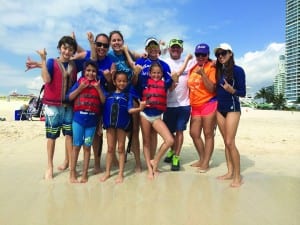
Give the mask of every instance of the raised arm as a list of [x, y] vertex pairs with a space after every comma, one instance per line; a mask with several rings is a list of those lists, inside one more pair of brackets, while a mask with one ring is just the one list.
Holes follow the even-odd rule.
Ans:
[[189, 61], [193, 58], [192, 54], [188, 54], [185, 58], [185, 59], [182, 65], [181, 66], [178, 71], [173, 71], [171, 74], [172, 78], [174, 82], [178, 82], [179, 77], [182, 73], [183, 75], [183, 73], [187, 66]]
[[26, 65], [26, 69], [25, 72], [31, 69], [37, 68], [41, 68], [42, 66], [41, 62], [33, 61], [28, 55], [25, 65]]
[[49, 73], [47, 68], [46, 59], [47, 53], [45, 48], [41, 50], [37, 50], [36, 52], [40, 55], [41, 59], [41, 75], [44, 82], [44, 83], [48, 83], [51, 82], [51, 77]]
[[95, 61], [97, 60], [97, 56], [96, 49], [94, 41], [94, 36], [92, 32], [88, 32], [87, 34], [87, 38], [89, 42], [91, 53], [90, 59]]

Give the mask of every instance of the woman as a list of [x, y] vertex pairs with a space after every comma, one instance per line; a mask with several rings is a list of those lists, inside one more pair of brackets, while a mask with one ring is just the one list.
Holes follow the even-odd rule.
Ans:
[[[202, 43], [197, 45], [195, 49], [196, 65], [191, 69], [189, 74], [188, 85], [190, 91], [189, 98], [190, 96], [191, 112], [190, 131], [190, 135], [192, 138], [200, 159], [191, 166], [198, 167], [199, 172], [203, 173], [207, 172], [209, 168], [209, 164], [214, 148], [214, 131], [216, 124], [216, 114], [217, 102], [215, 96], [215, 86], [216, 82], [215, 77], [215, 67], [212, 61], [209, 57], [209, 45]], [[204, 142], [202, 139], [201, 134], [202, 130], [204, 134]]]
[[217, 177], [222, 180], [232, 179], [231, 187], [239, 187], [242, 183], [242, 178], [240, 174], [240, 156], [235, 143], [235, 138], [240, 118], [241, 112], [239, 97], [243, 97], [246, 95], [245, 74], [244, 70], [240, 66], [235, 65], [233, 52], [231, 47], [228, 43], [223, 43], [213, 50], [217, 58], [216, 69], [217, 89], [216, 87], [218, 104], [217, 111], [217, 123], [225, 144], [225, 153], [228, 170], [227, 174]]

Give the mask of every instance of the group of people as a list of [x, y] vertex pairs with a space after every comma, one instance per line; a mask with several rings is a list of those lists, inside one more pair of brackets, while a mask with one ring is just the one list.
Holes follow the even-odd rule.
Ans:
[[[158, 164], [165, 155], [164, 161], [171, 164], [171, 171], [180, 171], [180, 155], [188, 122], [190, 121], [190, 134], [200, 159], [192, 164], [199, 172], [204, 173], [209, 170], [209, 163], [213, 153], [215, 132], [217, 125], [224, 141], [228, 172], [217, 179], [232, 179], [231, 187], [239, 187], [242, 183], [242, 178], [240, 172], [240, 157], [235, 142], [235, 138], [241, 113], [239, 96], [245, 96], [246, 92], [244, 70], [235, 64], [232, 47], [224, 42], [214, 49], [215, 61], [210, 58], [210, 47], [204, 43], [199, 44], [195, 47], [194, 58], [190, 53], [183, 59], [183, 41], [179, 39], [171, 39], [167, 46], [169, 57], [164, 61], [159, 56], [167, 51], [161, 48], [162, 43], [152, 37], [147, 39], [145, 43], [145, 53], [139, 54], [129, 49], [124, 43], [124, 38], [120, 31], [113, 31], [108, 35], [101, 33], [94, 37], [91, 32], [87, 32], [87, 38], [90, 44], [90, 50], [84, 49], [78, 45], [74, 34], [62, 37], [58, 43], [59, 57], [46, 59], [47, 54], [45, 49], [37, 51], [41, 58], [41, 62], [36, 62], [28, 59], [26, 63], [27, 68], [41, 68], [45, 89], [43, 100], [45, 106], [48, 165], [45, 175], [46, 179], [53, 179], [53, 160], [55, 145], [55, 141], [60, 135], [61, 129], [65, 137], [66, 155], [64, 163], [58, 168], [64, 170], [70, 166], [70, 179], [72, 183], [87, 183], [91, 148], [93, 147], [95, 161], [94, 166], [94, 173], [99, 173], [103, 138], [103, 129], [106, 130], [107, 143], [106, 166], [105, 172], [99, 181], [106, 181], [111, 175], [110, 171], [113, 164], [119, 164], [119, 172], [116, 179], [116, 184], [124, 181], [125, 151], [126, 136], [130, 139], [132, 152], [135, 158], [137, 173], [142, 170], [140, 154], [139, 129], [142, 133], [142, 146], [149, 179], [154, 179], [159, 173]], [[83, 147], [84, 155], [82, 174], [79, 182], [76, 168], [78, 157], [81, 147]], [[161, 136], [162, 142], [157, 151], [157, 133]]]

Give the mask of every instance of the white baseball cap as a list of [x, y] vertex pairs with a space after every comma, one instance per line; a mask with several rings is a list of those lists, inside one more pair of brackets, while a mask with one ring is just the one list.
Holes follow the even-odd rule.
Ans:
[[232, 49], [232, 47], [227, 43], [221, 43], [219, 46], [214, 49], [214, 53], [215, 53], [220, 49], [224, 50], [228, 50], [232, 52], [233, 52]]

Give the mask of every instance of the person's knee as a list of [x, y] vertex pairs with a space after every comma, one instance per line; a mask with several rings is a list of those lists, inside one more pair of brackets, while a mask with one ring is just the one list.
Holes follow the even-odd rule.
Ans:
[[168, 147], [173, 146], [174, 142], [174, 138], [171, 136], [167, 138], [166, 137], [165, 142]]
[[234, 149], [232, 148], [236, 145], [235, 144], [234, 140], [230, 139], [226, 139], [225, 138], [224, 143], [227, 149], [228, 147], [229, 150]]

